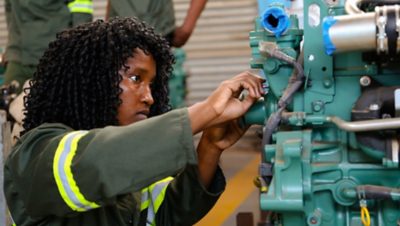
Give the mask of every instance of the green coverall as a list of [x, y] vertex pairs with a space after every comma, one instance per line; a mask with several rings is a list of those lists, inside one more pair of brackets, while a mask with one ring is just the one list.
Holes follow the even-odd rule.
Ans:
[[[148, 225], [169, 226], [192, 225], [206, 214], [213, 206], [225, 187], [225, 179], [220, 169], [217, 170], [212, 183], [208, 189], [204, 188], [198, 177], [197, 161], [187, 109], [183, 108], [127, 126], [109, 126], [104, 128], [77, 132], [61, 124], [44, 124], [26, 133], [15, 146], [5, 165], [5, 193], [12, 217], [17, 226], [37, 225], [56, 226], [99, 226]], [[145, 191], [151, 190], [154, 183], [174, 174], [173, 180], [163, 185], [165, 193], [157, 196], [159, 207], [157, 211], [157, 201], [144, 198]], [[77, 198], [74, 202], [72, 195], [64, 192], [69, 188]], [[149, 219], [149, 212], [155, 213], [155, 217]], [[74, 210], [73, 205], [80, 205], [80, 208]], [[65, 169], [66, 178], [62, 177]]]
[[123, 17], [130, 17], [134, 16], [145, 22], [150, 25], [155, 29], [155, 32], [161, 34], [168, 39], [172, 38], [173, 31], [175, 30], [175, 17], [173, 4], [173, 0], [142, 0], [138, 1], [134, 0], [109, 0], [110, 4], [109, 9], [109, 19], [116, 16]]
[[56, 33], [64, 29], [72, 27], [82, 23], [92, 21], [93, 17], [93, 7], [92, 0], [71, 0], [67, 1], [61, 0], [5, 0], [5, 10], [8, 32], [8, 42], [6, 47], [5, 58], [8, 63], [5, 74], [5, 84], [9, 84], [13, 80], [17, 80], [20, 85], [20, 91], [26, 79], [31, 78], [41, 57], [48, 46], [49, 42], [56, 38]]

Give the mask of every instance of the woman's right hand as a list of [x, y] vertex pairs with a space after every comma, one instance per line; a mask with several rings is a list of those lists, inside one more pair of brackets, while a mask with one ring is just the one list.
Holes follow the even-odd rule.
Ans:
[[[235, 119], [243, 115], [250, 107], [253, 103], [263, 95], [263, 91], [262, 84], [265, 80], [262, 78], [249, 72], [243, 72], [230, 79], [223, 81], [215, 91], [204, 101], [196, 104], [188, 108], [193, 132], [194, 134], [208, 127]], [[243, 90], [247, 90], [248, 94], [241, 100], [239, 96]]]

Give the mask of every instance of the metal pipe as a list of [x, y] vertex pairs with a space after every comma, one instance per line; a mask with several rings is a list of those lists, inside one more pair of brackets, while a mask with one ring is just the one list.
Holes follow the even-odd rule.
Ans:
[[358, 4], [363, 0], [347, 0], [345, 3], [345, 10], [347, 14], [359, 14], [364, 13], [363, 11], [359, 9]]
[[324, 18], [323, 25], [323, 33], [324, 43], [327, 54], [352, 51], [365, 51], [376, 50], [378, 54], [388, 54], [394, 56], [400, 51], [398, 30], [400, 29], [400, 8], [397, 4], [391, 6], [387, 6], [375, 7], [375, 12], [371, 12], [367, 13], [336, 16], [331, 16]]
[[365, 14], [351, 15], [347, 15], [334, 17], [335, 22], [328, 31], [332, 43], [336, 48], [336, 52], [357, 51], [361, 51], [376, 50], [376, 34], [375, 13], [363, 13]]
[[372, 131], [390, 129], [396, 129], [400, 128], [400, 118], [377, 119], [371, 120], [360, 121], [352, 122], [348, 122], [343, 120], [338, 117], [334, 116], [328, 116], [326, 120], [333, 123], [343, 130], [353, 132], [361, 132]]

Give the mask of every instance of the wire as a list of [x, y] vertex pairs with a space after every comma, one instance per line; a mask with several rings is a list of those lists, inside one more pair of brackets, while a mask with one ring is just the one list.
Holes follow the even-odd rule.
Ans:
[[370, 220], [370, 215], [368, 210], [366, 206], [365, 207], [361, 207], [361, 220], [364, 226], [370, 226], [371, 221]]

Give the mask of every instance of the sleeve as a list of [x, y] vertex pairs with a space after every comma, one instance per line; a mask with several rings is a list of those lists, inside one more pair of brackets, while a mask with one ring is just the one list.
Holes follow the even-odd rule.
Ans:
[[10, 176], [15, 184], [15, 188], [20, 195], [25, 205], [27, 212], [33, 217], [50, 215], [65, 216], [115, 203], [117, 196], [139, 190], [161, 179], [179, 172], [187, 165], [197, 165], [197, 157], [193, 145], [193, 141], [187, 109], [172, 111], [163, 115], [122, 127], [109, 127], [87, 131], [75, 131], [71, 133], [70, 129], [48, 126], [40, 127], [26, 134], [8, 159], [6, 166], [10, 172]]
[[[213, 207], [224, 190], [226, 185], [225, 178], [220, 168], [218, 167], [213, 180], [208, 190], [205, 188], [199, 179], [199, 174], [197, 166], [187, 166], [184, 171], [177, 176], [169, 185], [166, 191], [164, 200], [156, 214], [156, 225], [169, 225], [182, 226], [193, 225], [207, 214]], [[148, 217], [147, 222], [153, 222]], [[147, 217], [152, 215], [147, 213]]]
[[90, 22], [93, 20], [93, 13], [94, 9], [92, 0], [73, 0], [68, 3], [68, 7], [71, 13], [72, 17], [72, 27], [76, 26], [83, 23]]

